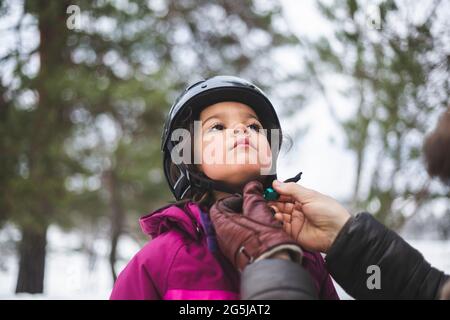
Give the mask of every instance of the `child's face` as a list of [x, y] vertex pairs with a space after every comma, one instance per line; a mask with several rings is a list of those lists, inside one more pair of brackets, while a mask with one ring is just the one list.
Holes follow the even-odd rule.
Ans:
[[244, 104], [236, 102], [222, 102], [206, 107], [200, 114], [202, 147], [194, 152], [201, 152], [202, 163], [198, 166], [202, 172], [212, 179], [224, 182], [234, 187], [241, 187], [247, 182], [261, 177], [261, 171], [271, 167], [272, 157], [271, 149], [266, 136], [264, 132], [259, 130], [263, 128], [253, 109]]

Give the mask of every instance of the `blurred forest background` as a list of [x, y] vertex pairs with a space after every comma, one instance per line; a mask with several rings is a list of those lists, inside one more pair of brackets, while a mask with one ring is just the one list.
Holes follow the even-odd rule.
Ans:
[[[422, 140], [433, 128], [439, 116], [450, 104], [450, 1], [367, 1], [357, 0], [309, 1], [332, 31], [313, 37], [298, 34], [292, 25], [296, 20], [287, 18], [288, 1], [254, 0], [235, 1], [177, 0], [57, 0], [0, 0], [0, 219], [0, 273], [8, 269], [7, 257], [16, 256], [16, 293], [41, 293], [44, 289], [49, 228], [56, 226], [65, 232], [77, 232], [81, 244], [75, 249], [88, 256], [95, 255], [95, 244], [100, 238], [106, 241], [111, 283], [129, 257], [124, 258], [119, 249], [120, 240], [126, 237], [141, 245], [147, 240], [139, 230], [138, 217], [172, 200], [161, 167], [160, 139], [164, 118], [174, 99], [187, 84], [218, 74], [236, 75], [254, 81], [274, 99], [282, 120], [298, 119], [319, 95], [325, 112], [342, 136], [342, 149], [352, 157], [351, 175], [339, 184], [351, 185], [349, 191], [338, 197], [353, 211], [368, 210], [384, 223], [399, 231], [412, 220], [409, 229], [415, 232], [433, 231], [442, 239], [450, 239], [450, 211], [449, 186], [427, 175], [422, 156]], [[293, 140], [299, 143], [308, 132], [308, 125], [298, 125], [290, 123]], [[344, 102], [337, 108], [336, 98]], [[333, 161], [333, 153], [324, 161]], [[294, 5], [301, 9], [303, 0]], [[314, 120], [320, 123], [321, 113]]]

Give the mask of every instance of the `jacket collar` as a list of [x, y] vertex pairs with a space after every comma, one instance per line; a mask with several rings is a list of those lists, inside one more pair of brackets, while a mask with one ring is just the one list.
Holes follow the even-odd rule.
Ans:
[[172, 204], [161, 208], [140, 218], [139, 222], [142, 230], [145, 234], [149, 235], [153, 238], [174, 228], [178, 229], [186, 233], [191, 237], [197, 240], [204, 231], [202, 225], [200, 215], [200, 209], [198, 205], [192, 202], [188, 202], [181, 207]]

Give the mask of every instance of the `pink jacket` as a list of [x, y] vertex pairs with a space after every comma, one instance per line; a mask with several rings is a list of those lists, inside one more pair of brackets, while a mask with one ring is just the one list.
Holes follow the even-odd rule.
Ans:
[[[114, 286], [110, 299], [144, 299], [187, 300], [191, 299], [226, 300], [239, 299], [240, 275], [218, 249], [215, 239], [214, 230], [207, 214], [201, 211], [195, 203], [189, 202], [182, 209], [174, 205], [167, 206], [141, 218], [140, 223], [143, 232], [151, 236], [152, 240], [136, 254], [120, 274]], [[315, 283], [321, 299], [339, 299], [330, 277], [324, 266], [324, 261], [320, 254], [305, 251], [303, 265], [311, 274]]]

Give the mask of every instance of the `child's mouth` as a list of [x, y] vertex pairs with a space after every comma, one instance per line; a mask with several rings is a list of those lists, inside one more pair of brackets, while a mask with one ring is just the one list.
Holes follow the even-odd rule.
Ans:
[[238, 138], [235, 142], [233, 148], [240, 147], [253, 147], [248, 137], [241, 137], [243, 138]]

